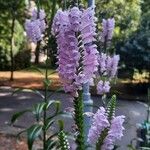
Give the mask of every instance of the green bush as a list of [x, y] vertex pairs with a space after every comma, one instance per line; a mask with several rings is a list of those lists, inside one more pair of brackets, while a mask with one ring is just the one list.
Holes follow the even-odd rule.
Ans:
[[15, 66], [14, 64], [14, 70], [18, 70], [30, 67], [31, 63], [30, 61], [31, 59], [31, 51], [29, 50], [22, 50], [21, 52], [20, 50], [14, 58], [14, 62]]
[[9, 70], [10, 68], [10, 63], [8, 59], [9, 59], [9, 55], [8, 57], [7, 52], [6, 50], [2, 50], [2, 47], [0, 47], [0, 71]]
[[121, 59], [121, 64], [125, 67], [121, 69], [125, 71], [124, 72], [128, 71], [132, 76], [133, 74], [135, 69], [139, 70], [140, 72], [143, 70], [150, 70], [150, 20], [147, 18], [150, 18], [150, 12], [148, 12], [142, 15], [142, 17], [141, 22], [139, 28], [127, 41], [122, 47], [118, 48], [118, 53], [120, 53]]

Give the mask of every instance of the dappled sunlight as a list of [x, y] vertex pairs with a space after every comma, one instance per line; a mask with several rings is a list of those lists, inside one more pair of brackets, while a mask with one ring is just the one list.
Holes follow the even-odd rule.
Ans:
[[8, 96], [12, 94], [11, 92], [6, 92], [8, 93], [0, 93], [0, 96]]
[[20, 96], [16, 99], [21, 100], [25, 100], [32, 97], [28, 96]]
[[133, 110], [131, 111], [130, 112], [135, 116], [141, 116], [141, 112]]
[[11, 108], [0, 108], [0, 112], [11, 112], [15, 110]]
[[[16, 71], [14, 73], [14, 81], [11, 81], [9, 80], [10, 76], [10, 72], [6, 71], [7, 72], [0, 72], [0, 85], [5, 86], [15, 87], [16, 89], [16, 87], [23, 88], [39, 89], [43, 89], [43, 81], [44, 77], [42, 75], [35, 72]], [[57, 73], [49, 75], [49, 79], [53, 80], [52, 81], [51, 86], [50, 84], [50, 89], [54, 90], [58, 89], [61, 85], [59, 78]]]

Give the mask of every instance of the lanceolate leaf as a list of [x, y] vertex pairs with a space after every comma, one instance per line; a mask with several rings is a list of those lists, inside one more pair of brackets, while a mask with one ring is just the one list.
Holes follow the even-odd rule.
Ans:
[[58, 122], [60, 130], [61, 132], [64, 128], [64, 122], [62, 120], [58, 120]]
[[38, 68], [34, 66], [32, 66], [29, 68], [38, 72], [42, 75], [44, 76], [44, 72], [41, 72], [43, 71]]
[[11, 124], [13, 124], [16, 120], [27, 112], [31, 112], [31, 110], [30, 109], [26, 109], [26, 110], [21, 111], [14, 114], [11, 119]]
[[37, 125], [34, 125], [27, 129], [27, 133], [28, 143], [28, 149], [31, 150], [32, 150], [32, 147], [35, 140], [41, 133], [42, 129], [42, 125], [41, 125], [35, 124]]
[[45, 106], [46, 111], [54, 102], [55, 104], [55, 100], [50, 100], [52, 101], [48, 101]]
[[56, 120], [47, 119], [45, 125], [44, 129], [47, 131], [55, 121]]
[[38, 90], [32, 89], [34, 90], [30, 89], [26, 89], [18, 88], [14, 90], [12, 94], [13, 95], [14, 95], [21, 92], [30, 92], [34, 93], [38, 95], [42, 98], [44, 98], [44, 95], [40, 92]]
[[40, 119], [40, 116], [45, 107], [46, 103], [44, 102], [36, 104], [33, 108], [33, 113], [35, 116], [37, 121], [41, 120]]
[[49, 87], [52, 82], [52, 81], [48, 79], [44, 79], [43, 82], [45, 87]]
[[60, 101], [52, 100], [48, 102], [45, 107], [46, 107], [46, 111], [51, 105], [55, 105], [56, 110], [55, 108], [55, 114], [59, 112], [60, 108], [60, 104], [61, 106]]
[[46, 149], [44, 150], [51, 150], [55, 147], [57, 147], [58, 143], [56, 140], [52, 140], [48, 139], [46, 142]]

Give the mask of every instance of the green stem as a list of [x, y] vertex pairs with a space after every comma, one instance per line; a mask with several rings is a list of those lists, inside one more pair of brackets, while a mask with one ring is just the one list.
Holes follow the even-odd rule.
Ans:
[[[43, 134], [43, 149], [45, 150], [46, 148], [46, 132], [45, 127], [46, 123], [47, 113], [46, 108], [44, 109], [43, 118], [44, 125]], [[48, 63], [47, 59], [48, 61], [48, 51], [47, 49], [47, 54], [46, 65], [45, 78], [47, 81], [48, 77], [48, 66], [47, 61]], [[45, 103], [47, 103], [48, 89], [48, 87], [46, 83], [45, 85], [45, 90], [44, 99]]]
[[53, 0], [52, 9], [51, 14], [51, 18], [49, 23], [48, 24], [47, 32], [46, 33], [49, 38], [48, 39], [47, 44], [47, 48], [48, 52], [47, 50], [47, 56], [49, 56], [51, 61], [51, 64], [53, 64], [53, 62], [54, 58], [53, 60], [54, 52], [52, 46], [54, 44], [54, 40], [52, 40], [53, 38], [51, 34], [52, 24], [53, 20], [56, 10], [56, 0]]
[[84, 139], [85, 141], [84, 136], [84, 123], [83, 108], [83, 98], [82, 93], [84, 92], [80, 91], [77, 93], [79, 93], [79, 97], [74, 99], [74, 103], [75, 115], [74, 117], [75, 123], [77, 127], [78, 134], [76, 138], [77, 150], [85, 150], [85, 145], [84, 141], [85, 143]]
[[[46, 148], [46, 129], [45, 131], [46, 122], [47, 114], [46, 109], [45, 107], [43, 114], [43, 127], [44, 125], [43, 130], [43, 150], [47, 149]], [[45, 86], [44, 100], [45, 104], [47, 102], [48, 88], [47, 84], [44, 84]], [[36, 59], [36, 62], [39, 63], [39, 59], [38, 61], [39, 57], [39, 53], [40, 43], [40, 40], [37, 45], [38, 49], [36, 49], [36, 55], [37, 53], [36, 57], [37, 55]], [[37, 18], [39, 18], [40, 8], [40, 2], [41, 1], [37, 0]], [[47, 62], [48, 56], [47, 54], [46, 65], [45, 78], [47, 81], [48, 77], [48, 71]], [[48, 54], [48, 49], [47, 52]]]
[[148, 103], [147, 116], [147, 122], [149, 122], [150, 120], [149, 121], [150, 115], [150, 88], [148, 88]]
[[63, 6], [63, 10], [66, 10], [67, 8], [67, 0], [64, 0]]
[[102, 132], [97, 143], [96, 144], [96, 150], [101, 150], [101, 146], [102, 146], [105, 139], [108, 134], [108, 129], [106, 127]]
[[[40, 51], [40, 47], [41, 41], [39, 41], [38, 40], [37, 45], [35, 52], [35, 62], [34, 60], [35, 64], [39, 64], [39, 57], [40, 53], [39, 55]], [[36, 1], [37, 9], [37, 20], [39, 18], [40, 8], [40, 1], [38, 0]]]
[[39, 0], [37, 0], [37, 20], [39, 18], [40, 8], [40, 4]]

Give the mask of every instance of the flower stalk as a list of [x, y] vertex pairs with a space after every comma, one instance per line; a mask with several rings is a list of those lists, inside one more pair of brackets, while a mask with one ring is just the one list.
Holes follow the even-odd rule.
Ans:
[[78, 133], [77, 132], [76, 142], [77, 146], [77, 150], [85, 150], [85, 145], [84, 141], [85, 143], [84, 136], [84, 124], [83, 109], [83, 97], [82, 93], [84, 92], [80, 91], [79, 92], [78, 91], [79, 95], [78, 97], [74, 99], [74, 110], [75, 108], [74, 112], [75, 116], [74, 117], [75, 123], [77, 127], [77, 131]]

